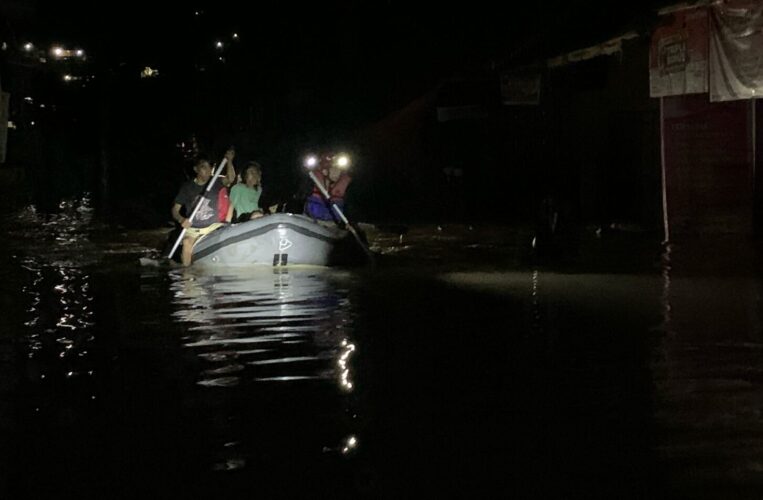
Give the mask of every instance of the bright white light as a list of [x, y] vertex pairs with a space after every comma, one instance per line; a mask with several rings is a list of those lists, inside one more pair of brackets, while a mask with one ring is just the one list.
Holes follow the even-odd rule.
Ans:
[[215, 48], [222, 49], [223, 47], [223, 43], [221, 41], [217, 41], [215, 45], [217, 47]]
[[63, 76], [64, 81], [68, 81], [67, 82], [74, 80], [73, 79], [72, 75], [67, 74]]
[[336, 163], [338, 167], [343, 168], [347, 168], [349, 165], [350, 161], [348, 156], [346, 155], [340, 155], [337, 159]]
[[51, 49], [52, 54], [56, 57], [63, 57], [65, 53], [65, 51], [62, 47], [56, 46]]
[[24, 97], [24, 101], [31, 103], [33, 102], [33, 98], [30, 96], [26, 96], [28, 97]]
[[318, 159], [314, 156], [311, 155], [306, 158], [304, 163], [306, 167], [310, 169], [314, 168], [317, 164], [318, 163]]
[[141, 78], [148, 78], [155, 77], [159, 75], [159, 71], [150, 67], [146, 66], [142, 71], [141, 74]]
[[236, 33], [233, 33], [232, 38], [234, 39], [238, 39], [239, 37], [240, 36]]
[[77, 49], [75, 53], [77, 57], [83, 57], [84, 55], [84, 51], [81, 49]]
[[34, 47], [32, 43], [26, 43], [24, 46], [24, 50], [28, 52], [32, 50]]
[[341, 450], [343, 454], [347, 454], [348, 453], [357, 447], [358, 443], [357, 438], [354, 436], [349, 436], [349, 437], [345, 439], [344, 445]]
[[35, 121], [31, 121], [30, 123], [32, 127], [33, 126], [35, 125]]

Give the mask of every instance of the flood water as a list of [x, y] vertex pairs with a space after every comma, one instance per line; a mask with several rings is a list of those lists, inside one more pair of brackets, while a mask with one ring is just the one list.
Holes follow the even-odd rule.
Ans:
[[385, 258], [376, 267], [340, 268], [231, 269], [219, 272], [138, 265], [138, 258], [152, 253], [146, 234], [107, 231], [93, 223], [86, 202], [65, 202], [59, 215], [41, 216], [29, 208], [17, 214], [5, 235], [8, 250], [0, 259], [0, 498], [90, 497], [323, 498], [489, 497], [524, 498], [760, 498], [763, 484], [763, 343], [761, 339], [761, 277], [756, 248], [735, 243], [662, 246], [652, 235], [616, 234], [581, 239], [573, 259], [534, 265], [521, 258], [522, 233], [499, 228], [419, 227], [402, 236], [378, 232], [370, 241]]

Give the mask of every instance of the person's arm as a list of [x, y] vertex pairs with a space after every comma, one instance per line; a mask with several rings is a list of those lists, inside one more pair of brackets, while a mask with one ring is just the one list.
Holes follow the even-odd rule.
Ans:
[[255, 209], [250, 213], [250, 220], [262, 217], [264, 214], [263, 210], [260, 207], [260, 203], [262, 190], [262, 186], [260, 184], [260, 186], [253, 188], [259, 192], [258, 199]]
[[180, 213], [182, 206], [178, 203], [174, 203], [171, 212], [173, 220], [174, 220], [184, 228], [190, 228], [191, 224], [190, 220], [183, 217]]
[[237, 192], [235, 185], [230, 191], [229, 196], [229, 204], [227, 213], [225, 219], [226, 223], [231, 223], [233, 219], [234, 209], [235, 211], [235, 205], [234, 201], [236, 192]]
[[348, 187], [352, 179], [349, 175], [343, 174], [331, 188], [329, 191], [332, 198], [344, 198]]
[[230, 203], [230, 208], [234, 210], [240, 216], [240, 195], [241, 197], [240, 188], [241, 190], [239, 183], [231, 188], [229, 197]]
[[226, 166], [226, 174], [223, 183], [226, 187], [232, 185], [236, 178], [235, 168], [233, 162], [235, 156], [235, 152], [232, 148], [227, 150], [225, 154], [225, 158], [227, 159]]

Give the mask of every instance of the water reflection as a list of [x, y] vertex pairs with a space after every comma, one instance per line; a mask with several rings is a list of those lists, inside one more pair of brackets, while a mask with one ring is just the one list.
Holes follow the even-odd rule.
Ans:
[[[347, 416], [354, 412], [351, 401], [344, 396], [353, 391], [352, 357], [356, 350], [353, 334], [355, 314], [349, 296], [349, 290], [337, 281], [341, 276], [334, 271], [312, 268], [282, 270], [242, 269], [212, 274], [208, 271], [191, 269], [173, 271], [170, 275], [170, 290], [175, 320], [183, 325], [182, 347], [194, 356], [196, 385], [206, 392], [199, 395], [205, 398], [230, 397], [232, 402], [242, 398], [253, 401], [268, 401], [269, 415], [260, 415], [258, 425], [280, 427], [283, 423], [273, 424], [273, 419], [309, 419], [313, 435], [302, 435], [303, 442], [322, 440], [313, 450], [318, 453], [348, 454], [357, 447], [358, 439], [354, 434], [347, 435], [352, 425]], [[265, 429], [252, 430], [245, 427], [249, 417], [242, 417], [253, 410], [232, 404], [220, 405], [211, 421], [228, 423], [218, 429], [212, 471], [229, 471], [243, 468], [261, 455], [263, 446], [273, 447], [272, 438]], [[293, 413], [287, 416], [281, 414], [287, 406], [294, 406]], [[288, 431], [297, 434], [308, 431], [304, 428]], [[307, 411], [300, 406], [312, 400]], [[289, 447], [284, 443], [286, 454]]]
[[[35, 387], [37, 395], [33, 411], [37, 414], [48, 407], [52, 412], [71, 415], [73, 406], [79, 398], [95, 399], [93, 377], [95, 368], [89, 354], [95, 339], [92, 282], [91, 274], [84, 266], [86, 260], [81, 251], [90, 246], [87, 232], [92, 221], [92, 210], [88, 196], [79, 199], [61, 201], [59, 214], [38, 214], [34, 206], [29, 206], [14, 216], [9, 222], [9, 232], [12, 236], [10, 249], [23, 272], [21, 291], [26, 303], [24, 320], [26, 353], [28, 360], [27, 373]], [[57, 397], [51, 397], [49, 391], [54, 391]]]
[[323, 270], [242, 270], [235, 274], [205, 274], [198, 270], [185, 270], [174, 273], [171, 289], [176, 310], [172, 316], [187, 325], [187, 334], [183, 339], [183, 345], [192, 350], [205, 362], [197, 384], [207, 386], [233, 386], [245, 381], [266, 382], [286, 382], [302, 380], [336, 380], [342, 390], [352, 390], [349, 360], [356, 346], [351, 340], [353, 316], [346, 291], [329, 282]]
[[669, 478], [668, 495], [697, 498], [724, 498], [733, 490], [737, 498], [759, 498], [760, 472], [763, 468], [760, 422], [763, 417], [763, 373], [760, 362], [763, 345], [761, 334], [761, 283], [758, 271], [759, 257], [754, 246], [729, 242], [703, 242], [703, 253], [687, 245], [665, 245], [662, 262], [663, 290], [663, 321], [658, 330], [660, 334], [654, 365], [654, 375], [657, 394], [656, 422], [662, 431], [662, 440], [656, 445], [665, 476]]

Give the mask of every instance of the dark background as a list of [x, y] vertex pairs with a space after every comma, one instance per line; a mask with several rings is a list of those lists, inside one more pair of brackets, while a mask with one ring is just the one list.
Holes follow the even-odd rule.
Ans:
[[[340, 149], [353, 153], [355, 181], [348, 196], [351, 216], [369, 220], [530, 222], [541, 200], [551, 193], [574, 223], [625, 221], [652, 227], [659, 226], [659, 175], [656, 104], [648, 98], [646, 62], [649, 30], [656, 21], [657, 2], [572, 2], [498, 6], [484, 2], [455, 6], [385, 2], [328, 2], [320, 4], [241, 5], [233, 2], [206, 2], [175, 8], [142, 1], [121, 4], [21, 2], [12, 0], [2, 5], [4, 50], [0, 85], [11, 94], [11, 118], [18, 126], [9, 133], [7, 166], [21, 168], [26, 179], [20, 187], [38, 207], [54, 210], [60, 198], [91, 191], [105, 220], [136, 227], [164, 224], [175, 189], [189, 174], [190, 142], [195, 138], [199, 151], [217, 162], [228, 145], [236, 146], [238, 167], [253, 158], [265, 165], [266, 202], [289, 201], [298, 209], [306, 186], [300, 159], [309, 151]], [[632, 29], [642, 34], [617, 57], [602, 57], [553, 71], [545, 67], [545, 58], [599, 43]], [[513, 70], [541, 73], [540, 106], [505, 106], [500, 103], [500, 73]], [[478, 118], [438, 122], [438, 107], [476, 105], [483, 111]], [[45, 51], [53, 42], [86, 50], [86, 61], [53, 61]], [[442, 172], [445, 167], [461, 168], [463, 176], [449, 181]], [[145, 66], [159, 70], [157, 78], [139, 78]], [[36, 43], [33, 56], [20, 49], [27, 40]], [[63, 83], [65, 72], [82, 79]]]

